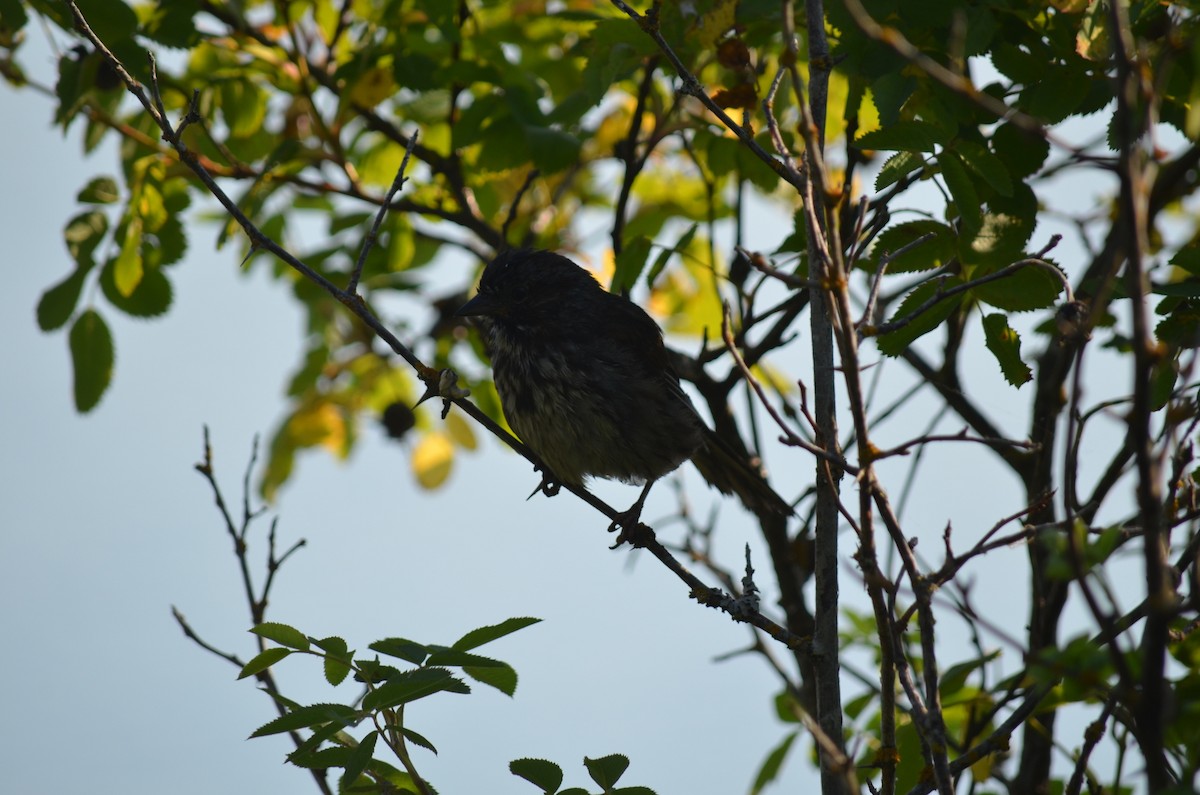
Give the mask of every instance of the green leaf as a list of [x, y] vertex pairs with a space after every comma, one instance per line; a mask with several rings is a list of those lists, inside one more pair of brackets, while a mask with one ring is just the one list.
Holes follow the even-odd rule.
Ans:
[[256, 626], [248, 631], [263, 638], [287, 647], [304, 651], [309, 651], [310, 643], [307, 637], [297, 629], [285, 624], [274, 622], [266, 622]]
[[133, 317], [146, 318], [160, 316], [166, 312], [173, 300], [173, 291], [169, 278], [159, 269], [155, 268], [147, 270], [143, 273], [141, 280], [130, 296], [123, 296], [115, 286], [115, 261], [110, 259], [101, 270], [99, 280], [100, 287], [104, 295], [114, 307]]
[[769, 784], [777, 778], [788, 753], [799, 733], [795, 730], [787, 734], [784, 738], [767, 756], [760, 768], [750, 791], [750, 795], [757, 795]]
[[77, 0], [77, 6], [97, 36], [111, 48], [122, 40], [132, 37], [138, 26], [137, 16], [130, 6], [121, 0]]
[[967, 237], [973, 237], [979, 232], [982, 221], [982, 214], [979, 197], [962, 161], [954, 152], [943, 151], [938, 160], [943, 176], [952, 199], [952, 206], [961, 221], [963, 231]]
[[974, 237], [965, 236], [960, 240], [959, 253], [963, 263], [1004, 266], [1023, 257], [1025, 247], [1036, 225], [1038, 204], [1033, 191], [1022, 182], [1014, 186], [1013, 196], [1009, 197], [995, 196], [989, 202], [988, 211], [982, 216], [982, 223]]
[[249, 79], [229, 79], [220, 83], [220, 110], [229, 128], [229, 135], [234, 138], [246, 138], [260, 129], [267, 110], [267, 94]]
[[413, 743], [430, 751], [435, 754], [438, 753], [436, 747], [425, 737], [419, 733], [411, 729], [403, 728], [400, 730], [404, 737]]
[[468, 632], [453, 644], [451, 648], [458, 650], [470, 650], [486, 644], [527, 627], [540, 622], [541, 619], [529, 617], [509, 618], [499, 624], [486, 626]]
[[336, 686], [346, 679], [351, 669], [350, 664], [353, 655], [348, 648], [346, 641], [340, 637], [332, 636], [318, 640], [313, 640], [314, 645], [326, 652], [324, 660], [324, 674], [329, 684]]
[[899, 151], [888, 158], [885, 162], [876, 178], [875, 185], [876, 191], [880, 191], [898, 181], [913, 171], [924, 167], [924, 158], [921, 153], [906, 151]]
[[251, 738], [265, 736], [303, 729], [317, 729], [332, 724], [345, 728], [353, 724], [359, 717], [359, 713], [351, 707], [340, 704], [315, 704], [294, 709], [288, 713], [261, 726], [250, 735]]
[[522, 758], [510, 762], [509, 769], [512, 774], [524, 779], [538, 787], [548, 795], [553, 795], [561, 785], [563, 778], [562, 768], [552, 762], [540, 759]]
[[514, 669], [506, 664], [500, 663], [499, 667], [491, 666], [486, 667], [468, 666], [463, 668], [464, 673], [477, 681], [495, 688], [511, 697], [515, 693], [518, 677]]
[[77, 411], [84, 413], [91, 411], [98, 403], [111, 382], [115, 357], [111, 332], [102, 317], [94, 310], [89, 309], [77, 318], [69, 333], [69, 348], [71, 353], [74, 375], [74, 400]]
[[524, 129], [530, 154], [535, 166], [544, 174], [553, 174], [570, 166], [577, 161], [581, 147], [581, 141], [571, 133], [552, 128], [526, 125]]
[[364, 696], [362, 703], [363, 709], [373, 711], [393, 707], [414, 701], [442, 691], [465, 694], [470, 692], [470, 688], [465, 683], [451, 675], [448, 670], [437, 668], [422, 668], [402, 673]]
[[957, 141], [954, 146], [954, 150], [960, 157], [969, 170], [980, 178], [989, 186], [999, 194], [1003, 196], [1012, 196], [1013, 184], [1009, 173], [1002, 160], [982, 145], [968, 141]]
[[341, 788], [343, 792], [358, 779], [372, 759], [378, 735], [378, 731], [371, 731], [358, 742], [344, 768], [344, 772], [341, 778], [342, 786]]
[[126, 298], [130, 297], [142, 280], [144, 270], [141, 249], [143, 222], [139, 216], [131, 217], [126, 225], [124, 238], [120, 252], [113, 262], [113, 282], [119, 294]]
[[84, 280], [87, 272], [87, 268], [78, 268], [60, 282], [45, 291], [38, 302], [36, 313], [39, 328], [44, 331], [55, 330], [65, 325], [74, 311], [81, 293]]
[[596, 759], [584, 758], [584, 764], [594, 782], [605, 790], [611, 789], [625, 772], [629, 765], [629, 758], [620, 754], [614, 754]]
[[[974, 287], [970, 290], [971, 296], [984, 303], [1007, 312], [1021, 312], [1047, 308], [1053, 305], [1058, 295], [1062, 290], [1062, 282], [1038, 267], [1028, 266], [1019, 269], [1004, 278]], [[971, 278], [977, 278], [996, 269], [989, 268], [972, 270], [970, 274]]]
[[[881, 335], [877, 340], [878, 349], [887, 356], [898, 356], [914, 341], [940, 325], [955, 309], [961, 302], [964, 295], [960, 294], [942, 299], [915, 317], [901, 328]], [[891, 320], [895, 321], [909, 317], [917, 308], [936, 295], [938, 291], [948, 289], [959, 283], [957, 279], [933, 279], [920, 285], [908, 294], [897, 309]]]
[[694, 223], [679, 239], [673, 247], [663, 249], [656, 258], [654, 263], [647, 273], [646, 280], [647, 286], [653, 288], [655, 282], [673, 254], [685, 252], [687, 248], [691, 243], [698, 229], [698, 224]]
[[936, 147], [948, 143], [945, 135], [936, 125], [926, 122], [913, 120], [901, 122], [863, 134], [854, 142], [854, 146], [860, 149], [883, 150], [898, 150], [919, 153], [932, 153]]
[[92, 255], [108, 231], [108, 219], [100, 210], [92, 210], [76, 216], [70, 220], [64, 228], [64, 240], [73, 260], [81, 267], [89, 269], [95, 265]]
[[381, 654], [399, 658], [414, 664], [421, 664], [429, 654], [429, 649], [425, 645], [403, 638], [387, 638], [370, 644], [368, 648]]
[[265, 650], [257, 655], [243, 666], [237, 678], [240, 680], [259, 673], [294, 653], [291, 649], [280, 647], [273, 647]]
[[1008, 324], [1006, 314], [995, 313], [983, 317], [986, 345], [995, 357], [1005, 379], [1012, 385], [1018, 387], [1032, 379], [1032, 370], [1020, 359], [1020, 337]]
[[992, 135], [991, 143], [993, 150], [1012, 178], [1021, 179], [1039, 171], [1049, 154], [1050, 146], [1046, 139], [1024, 131], [1011, 123], [1006, 123], [999, 126]]
[[652, 245], [651, 240], [643, 236], [639, 236], [628, 242], [617, 256], [610, 291], [615, 294], [627, 294], [637, 281], [645, 267]]
[[976, 659], [966, 661], [952, 666], [943, 673], [939, 682], [939, 689], [943, 699], [950, 698], [959, 692], [965, 684], [968, 677], [977, 670], [999, 657], [1001, 651], [997, 650]]
[[931, 233], [934, 237], [906, 252], [889, 260], [887, 274], [918, 272], [942, 267], [956, 256], [956, 242], [953, 230], [944, 223], [932, 220], [919, 220], [898, 224], [888, 228], [879, 235], [873, 247], [872, 257], [874, 265], [884, 253], [891, 254], [927, 234]]
[[77, 202], [91, 204], [108, 204], [115, 203], [119, 198], [119, 189], [115, 179], [107, 176], [93, 178], [77, 195]]

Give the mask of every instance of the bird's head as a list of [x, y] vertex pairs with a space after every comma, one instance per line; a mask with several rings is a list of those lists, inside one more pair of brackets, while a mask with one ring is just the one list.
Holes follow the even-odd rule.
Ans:
[[470, 317], [483, 317], [502, 322], [521, 323], [535, 322], [568, 311], [573, 299], [581, 293], [603, 290], [590, 273], [563, 256], [548, 251], [525, 249], [512, 249], [501, 252], [485, 269], [481, 277], [477, 295], [461, 307], [455, 314]]

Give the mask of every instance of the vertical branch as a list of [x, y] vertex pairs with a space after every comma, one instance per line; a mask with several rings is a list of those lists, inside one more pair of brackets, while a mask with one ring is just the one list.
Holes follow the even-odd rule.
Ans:
[[[816, 464], [815, 553], [815, 614], [814, 653], [817, 684], [818, 721], [825, 734], [840, 743], [843, 735], [837, 629], [839, 610], [837, 537], [838, 533], [839, 472], [820, 459]], [[832, 325], [824, 285], [842, 275], [828, 273], [829, 230], [825, 190], [809, 191], [806, 200], [812, 205], [809, 210], [808, 261], [814, 286], [810, 288], [810, 323], [814, 373], [814, 405], [818, 444], [835, 454], [838, 439]], [[805, 0], [805, 16], [809, 54], [808, 117], [801, 123], [808, 125], [807, 172], [805, 183], [811, 188], [815, 176], [820, 180], [819, 187], [824, 187], [822, 167], [830, 63], [828, 42], [825, 35], [823, 0]], [[792, 2], [785, 0], [781, 4], [785, 39], [794, 91], [804, 112], [804, 92], [796, 66], [798, 53]], [[826, 795], [847, 791], [846, 781], [822, 754], [821, 762], [822, 790]]]
[[1152, 167], [1139, 141], [1146, 130], [1144, 107], [1153, 100], [1149, 94], [1140, 91], [1139, 67], [1126, 3], [1112, 2], [1109, 11], [1113, 31], [1117, 84], [1115, 125], [1119, 147], [1118, 171], [1120, 182], [1118, 223], [1125, 225], [1126, 251], [1126, 288], [1131, 299], [1134, 366], [1133, 406], [1127, 417], [1137, 476], [1136, 493], [1143, 534], [1144, 561], [1147, 592], [1147, 614], [1142, 643], [1142, 691], [1137, 709], [1138, 737], [1145, 760], [1149, 792], [1161, 791], [1172, 783], [1165, 754], [1162, 704], [1166, 695], [1164, 676], [1167, 634], [1174, 601], [1173, 587], [1167, 572], [1167, 539], [1163, 521], [1159, 463], [1153, 451], [1151, 373], [1156, 357], [1147, 306], [1147, 282], [1145, 254], [1148, 250], [1149, 187]]

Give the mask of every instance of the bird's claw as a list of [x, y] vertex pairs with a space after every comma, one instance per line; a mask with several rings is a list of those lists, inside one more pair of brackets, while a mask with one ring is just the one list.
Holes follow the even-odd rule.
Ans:
[[636, 549], [646, 547], [656, 539], [653, 529], [639, 521], [640, 511], [640, 506], [636, 506], [636, 513], [634, 509], [616, 514], [607, 529], [610, 533], [619, 531], [610, 549], [615, 549], [626, 543]]
[[541, 467], [535, 467], [536, 470], [542, 471], [542, 478], [538, 486], [528, 495], [527, 500], [531, 498], [540, 492], [548, 497], [553, 497], [557, 495], [561, 489], [561, 483], [555, 479], [546, 470], [542, 470]]

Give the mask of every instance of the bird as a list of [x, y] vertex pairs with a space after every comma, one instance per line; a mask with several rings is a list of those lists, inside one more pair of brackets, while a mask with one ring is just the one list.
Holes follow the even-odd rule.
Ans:
[[492, 364], [495, 385], [509, 425], [545, 466], [541, 490], [552, 495], [559, 483], [580, 486], [591, 476], [644, 486], [632, 508], [618, 514], [609, 529], [631, 530], [640, 525], [640, 514], [652, 484], [690, 458], [708, 482], [726, 494], [735, 493], [749, 510], [789, 516], [791, 508], [769, 485], [760, 471], [721, 440], [703, 421], [672, 370], [659, 326], [641, 307], [624, 297], [606, 291], [589, 272], [566, 257], [548, 250], [513, 248], [500, 251], [484, 268], [476, 294], [455, 313], [471, 319], [479, 330]]

